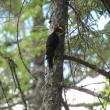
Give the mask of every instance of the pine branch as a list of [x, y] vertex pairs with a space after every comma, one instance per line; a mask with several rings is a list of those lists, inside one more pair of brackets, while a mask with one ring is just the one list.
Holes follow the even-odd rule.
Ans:
[[110, 71], [108, 72], [103, 69], [101, 69], [96, 65], [91, 64], [81, 59], [77, 58], [73, 56], [70, 56], [64, 55], [64, 60], [72, 60], [73, 61], [81, 64], [92, 69], [102, 75], [109, 79], [110, 79]]

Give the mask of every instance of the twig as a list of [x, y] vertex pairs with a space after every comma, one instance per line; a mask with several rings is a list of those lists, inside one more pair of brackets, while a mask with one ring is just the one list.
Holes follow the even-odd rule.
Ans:
[[25, 107], [25, 110], [27, 110], [27, 105], [25, 99], [24, 93], [22, 91], [18, 77], [16, 73], [16, 69], [17, 65], [15, 63], [12, 59], [8, 59], [10, 69], [12, 73], [14, 80], [15, 83], [20, 92], [21, 96], [22, 99]]
[[19, 24], [21, 15], [23, 8], [23, 6], [25, 2], [25, 0], [24, 0], [22, 4], [21, 8], [18, 15], [17, 26], [17, 44], [20, 58], [24, 66], [28, 72], [28, 73], [32, 73], [31, 72], [25, 63], [23, 59], [20, 47], [19, 41], [18, 37], [19, 39]]
[[107, 83], [105, 82], [99, 82], [95, 83], [92, 83], [80, 86], [82, 87], [89, 86], [89, 85], [98, 84]]
[[73, 104], [67, 104], [71, 107], [82, 107], [80, 106], [87, 107], [91, 107], [98, 106], [102, 105], [98, 102], [94, 102], [96, 103], [85, 103]]

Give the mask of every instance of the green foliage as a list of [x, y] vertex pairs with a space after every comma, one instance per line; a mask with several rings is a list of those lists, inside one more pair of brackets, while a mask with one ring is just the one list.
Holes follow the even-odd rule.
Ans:
[[[29, 82], [32, 76], [28, 73], [21, 60], [19, 56], [20, 56], [17, 45], [17, 30], [18, 16], [20, 13], [20, 9], [21, 11], [22, 4], [21, 0], [11, 0], [11, 2], [10, 4], [10, 0], [6, 1], [5, 0], [4, 3], [3, 9], [4, 13], [2, 16], [6, 15], [7, 16], [4, 20], [0, 29], [0, 40], [1, 38], [0, 45], [0, 80], [8, 87], [7, 90], [7, 97], [11, 97], [17, 94], [18, 94], [18, 92], [14, 93], [15, 92], [9, 92], [15, 90], [14, 83], [12, 76], [12, 74], [9, 67], [6, 57], [13, 59], [17, 66], [16, 71], [21, 87], [22, 91], [24, 92], [28, 92], [29, 88]], [[18, 32], [19, 32], [18, 38], [21, 39], [19, 43], [22, 54], [23, 59], [28, 68], [31, 69], [31, 63], [35, 57], [36, 56], [40, 56], [42, 52], [45, 48], [45, 41], [47, 37], [47, 31], [43, 23], [40, 25], [39, 26], [43, 28], [39, 28], [38, 26], [39, 31], [33, 31], [34, 23], [36, 19], [35, 18], [40, 16], [42, 9], [43, 2], [40, 0], [32, 0], [28, 3], [25, 2], [23, 7], [22, 12], [19, 19], [19, 28]], [[0, 98], [2, 95], [1, 93]], [[7, 82], [6, 80], [7, 78]]]

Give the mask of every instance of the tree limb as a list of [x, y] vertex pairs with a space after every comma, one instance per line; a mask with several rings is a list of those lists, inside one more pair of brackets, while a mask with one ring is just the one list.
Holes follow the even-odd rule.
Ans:
[[98, 102], [94, 102], [96, 103], [85, 103], [73, 104], [68, 104], [69, 107], [82, 107], [80, 106], [89, 107], [100, 106], [102, 104]]
[[73, 56], [64, 55], [64, 60], [71, 60], [81, 64], [92, 69], [97, 72], [104, 76], [110, 80], [110, 71], [108, 72], [103, 69], [101, 69], [95, 65], [89, 63], [81, 59], [79, 59]]
[[77, 90], [81, 92], [83, 92], [96, 97], [101, 98], [109, 102], [110, 102], [110, 98], [102, 95], [102, 94], [97, 93], [88, 89], [84, 88], [81, 86], [75, 86], [74, 84], [70, 83], [64, 83], [66, 84], [62, 83], [61, 86], [67, 89], [73, 89]]

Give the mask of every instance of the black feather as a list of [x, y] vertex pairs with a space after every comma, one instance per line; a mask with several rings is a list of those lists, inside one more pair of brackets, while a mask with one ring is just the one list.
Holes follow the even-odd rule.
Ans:
[[46, 54], [47, 58], [46, 56], [47, 59], [47, 63], [48, 61], [49, 68], [53, 68], [53, 60], [56, 48], [58, 47], [59, 42], [59, 38], [58, 33], [62, 32], [60, 31], [62, 30], [58, 27], [57, 27], [52, 34], [49, 35], [46, 43]]

